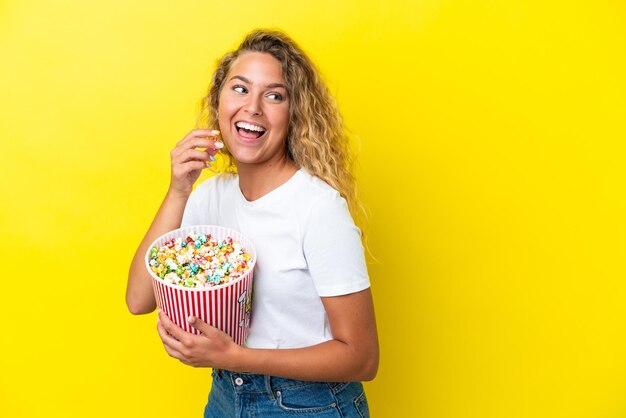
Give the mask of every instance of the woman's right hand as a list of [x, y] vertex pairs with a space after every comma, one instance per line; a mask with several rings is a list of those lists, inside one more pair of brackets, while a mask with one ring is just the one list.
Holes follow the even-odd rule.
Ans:
[[145, 264], [145, 255], [151, 243], [162, 234], [180, 227], [186, 203], [192, 190], [193, 185], [208, 162], [223, 147], [223, 143], [218, 139], [219, 131], [204, 129], [193, 130], [182, 139], [171, 152], [171, 179], [169, 189], [154, 219], [134, 255], [129, 272], [126, 294], [126, 302], [131, 314], [143, 314], [151, 312], [155, 309], [156, 303], [151, 279]]
[[191, 193], [193, 185], [200, 175], [203, 169], [208, 168], [213, 156], [223, 147], [223, 143], [218, 137], [220, 131], [205, 129], [194, 129], [182, 139], [171, 152], [171, 179], [169, 192], [182, 197], [188, 197]]

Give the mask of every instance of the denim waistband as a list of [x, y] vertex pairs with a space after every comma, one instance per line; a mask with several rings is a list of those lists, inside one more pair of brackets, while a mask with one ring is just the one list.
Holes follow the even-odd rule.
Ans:
[[327, 384], [332, 391], [336, 392], [349, 383], [341, 382], [311, 382], [257, 374], [245, 372], [233, 372], [221, 369], [214, 369], [214, 374], [219, 378], [229, 380], [235, 391], [241, 393], [267, 393], [272, 397], [277, 391], [292, 388], [314, 384]]

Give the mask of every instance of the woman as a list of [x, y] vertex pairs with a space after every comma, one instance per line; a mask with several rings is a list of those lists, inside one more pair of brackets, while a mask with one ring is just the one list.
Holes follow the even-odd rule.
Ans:
[[[296, 413], [308, 416], [360, 417], [369, 415], [361, 381], [374, 379], [378, 366], [378, 343], [373, 307], [359, 230], [349, 215], [357, 210], [353, 180], [349, 172], [348, 141], [333, 99], [308, 58], [290, 38], [277, 31], [255, 31], [249, 34], [236, 51], [226, 54], [219, 63], [203, 107], [210, 129], [194, 129], [178, 143], [171, 153], [172, 167], [170, 187], [162, 204], [133, 259], [130, 270], [126, 298], [129, 309], [134, 314], [150, 313], [157, 307], [143, 258], [151, 242], [163, 233], [185, 225], [216, 224], [237, 229], [254, 243], [257, 253], [250, 334], [245, 347], [235, 344], [228, 335], [192, 316], [188, 321], [202, 333], [196, 336], [182, 330], [159, 311], [158, 332], [169, 355], [188, 365], [213, 368], [213, 383], [204, 417], [279, 416]], [[220, 150], [224, 173], [201, 183], [192, 194], [192, 185]]]

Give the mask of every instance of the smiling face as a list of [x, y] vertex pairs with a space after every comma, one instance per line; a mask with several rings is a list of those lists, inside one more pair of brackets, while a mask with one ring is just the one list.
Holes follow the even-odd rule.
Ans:
[[285, 145], [289, 124], [289, 100], [280, 62], [270, 54], [255, 52], [245, 52], [233, 62], [220, 93], [219, 104], [219, 124], [223, 139], [237, 164], [273, 164], [286, 160]]

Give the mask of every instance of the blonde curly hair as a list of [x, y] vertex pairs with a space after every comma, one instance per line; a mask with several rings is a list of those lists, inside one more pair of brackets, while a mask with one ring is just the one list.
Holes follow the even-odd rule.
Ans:
[[[318, 177], [337, 190], [347, 202], [351, 213], [358, 225], [362, 222], [363, 209], [357, 197], [355, 179], [352, 173], [353, 158], [350, 149], [348, 136], [334, 98], [312, 62], [297, 44], [282, 31], [258, 29], [248, 34], [236, 50], [227, 53], [218, 62], [207, 95], [203, 98], [198, 122], [199, 128], [218, 129], [218, 110], [220, 94], [229, 71], [234, 61], [244, 52], [260, 52], [270, 54], [281, 63], [283, 74], [290, 103], [289, 110], [289, 127], [286, 142], [286, 155], [298, 167], [303, 168], [311, 174]], [[222, 149], [221, 159], [216, 166], [219, 172], [236, 173], [236, 167], [233, 159], [228, 150]]]

